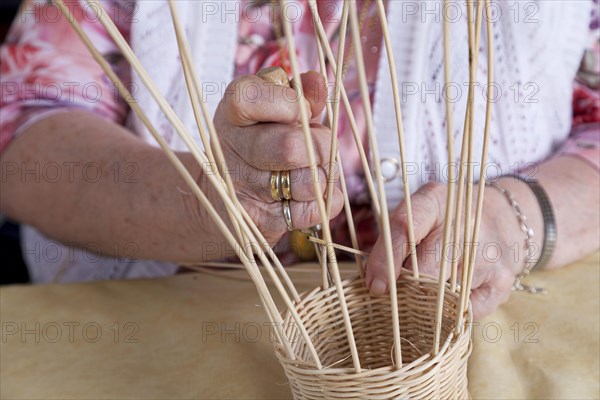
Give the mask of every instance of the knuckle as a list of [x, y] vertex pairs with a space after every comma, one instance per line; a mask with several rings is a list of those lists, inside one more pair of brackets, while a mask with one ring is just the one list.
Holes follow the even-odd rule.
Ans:
[[250, 113], [251, 108], [256, 101], [251, 101], [245, 94], [249, 85], [255, 85], [256, 81], [256, 77], [250, 75], [246, 75], [234, 79], [227, 87], [224, 95], [221, 101], [224, 113], [229, 120], [233, 122], [246, 119]]
[[446, 185], [436, 182], [428, 182], [423, 186], [423, 190], [422, 194], [429, 204], [428, 205], [431, 211], [437, 211], [438, 215], [445, 206], [445, 201]]
[[438, 182], [432, 182], [430, 181], [423, 185], [419, 191], [425, 197], [432, 201], [437, 201], [441, 198], [443, 198], [446, 192], [446, 185]]
[[[406, 226], [408, 223], [408, 216], [406, 210], [407, 209], [403, 206], [395, 213], [393, 218], [394, 222], [400, 226]], [[413, 220], [418, 216], [414, 215]]]
[[298, 219], [297, 226], [299, 228], [307, 228], [316, 225], [319, 221], [319, 217], [317, 207], [316, 201], [314, 201], [299, 203], [302, 205], [297, 208], [298, 212], [297, 221]]
[[[315, 178], [313, 172], [310, 168], [301, 168], [300, 171], [302, 189], [306, 198], [314, 199], [318, 196], [315, 192]], [[325, 175], [319, 169], [317, 172], [316, 184], [317, 183], [318, 190], [321, 196], [325, 193], [326, 185]]]
[[299, 148], [299, 141], [297, 135], [293, 134], [286, 134], [283, 138], [280, 144], [280, 153], [283, 157], [282, 161], [285, 163], [285, 168], [289, 170], [291, 166], [300, 165], [303, 160], [302, 153], [303, 149]]

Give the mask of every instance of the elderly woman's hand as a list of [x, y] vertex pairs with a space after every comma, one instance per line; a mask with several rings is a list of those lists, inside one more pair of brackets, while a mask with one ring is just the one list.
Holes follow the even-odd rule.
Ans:
[[[484, 205], [474, 271], [471, 298], [475, 320], [479, 319], [489, 314], [508, 299], [515, 276], [524, 268], [522, 255], [515, 257], [513, 244], [517, 242], [522, 246], [524, 238], [518, 227], [515, 216], [507, 202], [497, 190], [485, 190]], [[441, 263], [441, 254], [447, 185], [438, 183], [428, 183], [411, 196], [418, 259], [420, 273], [437, 277]], [[403, 202], [390, 216], [393, 241], [396, 279], [399, 277], [401, 267], [413, 269], [408, 253], [407, 218], [405, 206]], [[382, 294], [389, 289], [384, 242], [380, 236], [370, 255], [366, 267], [366, 282], [373, 294]], [[462, 263], [462, 253], [458, 263], [460, 275]], [[474, 221], [475, 202], [473, 202], [473, 217], [470, 221]], [[451, 276], [448, 268], [446, 276]]]
[[[239, 200], [270, 244], [275, 244], [288, 229], [282, 211], [282, 202], [272, 199], [270, 188], [271, 171], [290, 171], [291, 190], [292, 198], [290, 205], [294, 229], [308, 228], [320, 222], [313, 185], [313, 181], [300, 122], [300, 106], [306, 107], [311, 121], [311, 131], [317, 157], [321, 197], [325, 192], [331, 137], [331, 130], [316, 122], [325, 107], [327, 92], [324, 80], [317, 72], [309, 72], [301, 75], [305, 99], [302, 103], [298, 100], [295, 89], [270, 83], [257, 76], [243, 76], [231, 82], [215, 114], [214, 121]], [[340, 190], [336, 184], [332, 201], [332, 217], [339, 213], [343, 205], [343, 198]]]

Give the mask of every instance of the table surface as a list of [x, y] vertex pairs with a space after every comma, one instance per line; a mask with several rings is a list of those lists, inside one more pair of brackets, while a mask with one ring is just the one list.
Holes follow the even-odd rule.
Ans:
[[[128, 281], [113, 281], [66, 285], [16, 286], [0, 288], [0, 317], [2, 324], [2, 339], [0, 345], [0, 397], [4, 399], [163, 399], [211, 398], [270, 399], [292, 398], [286, 379], [273, 353], [263, 312], [252, 284], [244, 279], [245, 272], [227, 272], [228, 278], [201, 273], [180, 275], [164, 279]], [[533, 398], [600, 399], [599, 340], [600, 322], [600, 257], [596, 254], [562, 270], [536, 273], [529, 280], [548, 289], [550, 293], [545, 297], [513, 292], [510, 301], [474, 328], [474, 351], [469, 362], [469, 388], [474, 399], [518, 399]], [[300, 290], [308, 289], [318, 285], [318, 274], [297, 268], [292, 274]], [[352, 266], [346, 266], [347, 273], [351, 273]]]

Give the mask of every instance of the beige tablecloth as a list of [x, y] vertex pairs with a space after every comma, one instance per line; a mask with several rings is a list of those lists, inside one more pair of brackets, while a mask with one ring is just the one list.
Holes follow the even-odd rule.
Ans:
[[[2, 337], [0, 345], [0, 394], [3, 399], [188, 399], [228, 398], [258, 399], [291, 398], [286, 379], [273, 353], [264, 316], [254, 289], [248, 281], [201, 274], [189, 274], [155, 280], [99, 282], [89, 284], [5, 287], [0, 290]], [[550, 295], [540, 297], [514, 292], [509, 302], [475, 328], [474, 348], [469, 367], [470, 390], [474, 399], [567, 399], [600, 399], [599, 342], [600, 260], [598, 254], [560, 271], [536, 273], [530, 280], [550, 290]], [[298, 272], [294, 275], [308, 281], [306, 272]], [[306, 289], [315, 284], [303, 283], [298, 287]]]

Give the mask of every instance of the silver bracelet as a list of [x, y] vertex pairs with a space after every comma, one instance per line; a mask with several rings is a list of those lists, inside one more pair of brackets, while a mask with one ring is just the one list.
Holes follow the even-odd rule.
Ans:
[[525, 266], [522, 272], [515, 276], [515, 280], [512, 289], [516, 291], [526, 291], [532, 294], [548, 294], [547, 290], [539, 287], [530, 286], [522, 283], [522, 280], [525, 279], [538, 264], [533, 258], [535, 249], [535, 246], [533, 242], [534, 232], [528, 225], [527, 218], [522, 211], [520, 206], [515, 199], [511, 192], [501, 186], [496, 182], [486, 182], [486, 185], [493, 187], [502, 193], [508, 201], [516, 216], [521, 230], [525, 235], [525, 244], [523, 249], [527, 251], [527, 255], [524, 259]]
[[535, 180], [529, 179], [516, 175], [516, 178], [527, 184], [537, 199], [542, 214], [544, 227], [544, 238], [542, 248], [536, 264], [530, 269], [533, 270], [541, 268], [547, 264], [553, 255], [556, 246], [557, 234], [557, 228], [556, 221], [551, 203], [549, 198], [542, 186]]

